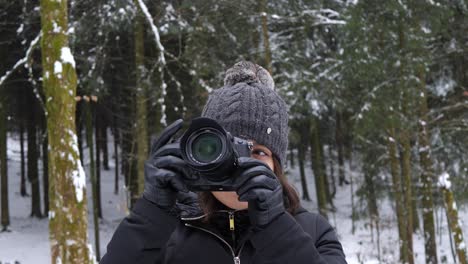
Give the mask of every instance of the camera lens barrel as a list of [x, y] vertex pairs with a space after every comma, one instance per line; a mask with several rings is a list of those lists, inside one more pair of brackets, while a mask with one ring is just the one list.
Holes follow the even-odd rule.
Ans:
[[182, 137], [180, 142], [181, 152], [181, 156], [192, 169], [193, 173], [190, 177], [185, 179], [188, 186], [194, 191], [202, 191], [217, 190], [226, 191], [233, 190], [233, 175], [236, 170], [236, 163], [238, 158], [242, 156], [250, 156], [251, 147], [251, 143], [246, 140], [239, 138], [233, 136], [214, 120], [209, 118], [194, 118], [187, 130]]

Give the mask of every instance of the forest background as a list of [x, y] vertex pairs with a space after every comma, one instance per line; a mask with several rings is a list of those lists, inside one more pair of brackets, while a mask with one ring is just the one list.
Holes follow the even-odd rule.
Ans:
[[[227, 1], [66, 0], [18, 1], [0, 0], [0, 146], [1, 226], [0, 245], [7, 245], [21, 233], [21, 227], [15, 227], [17, 204], [28, 202], [21, 215], [49, 225], [50, 249], [46, 254], [53, 262], [86, 263], [100, 257], [105, 246], [99, 244], [100, 224], [106, 226], [106, 213], [102, 200], [123, 198], [123, 213], [111, 222], [118, 223], [141, 193], [143, 186], [143, 162], [147, 159], [150, 139], [175, 119], [182, 118], [187, 121], [199, 115], [209, 93], [222, 85], [224, 71], [239, 60], [250, 60], [262, 65], [272, 73], [277, 90], [290, 106], [290, 141], [288, 173], [301, 195], [305, 205], [327, 217], [338, 230], [345, 219], [351, 224], [339, 234], [346, 241], [345, 250], [367, 243], [368, 249], [347, 254], [349, 263], [467, 263], [466, 244], [462, 238], [468, 231], [461, 216], [466, 215], [468, 198], [468, 0], [374, 1], [261, 0]], [[393, 245], [385, 247], [381, 235], [396, 238]], [[436, 242], [436, 235], [443, 236], [451, 243]], [[4, 253], [8, 251], [0, 246], [0, 264]], [[366, 239], [347, 239], [361, 236]]]

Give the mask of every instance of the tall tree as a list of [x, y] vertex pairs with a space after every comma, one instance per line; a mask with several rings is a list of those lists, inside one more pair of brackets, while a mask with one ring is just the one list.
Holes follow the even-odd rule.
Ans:
[[87, 213], [86, 180], [85, 174], [79, 158], [78, 147], [75, 124], [75, 114], [76, 104], [75, 99], [77, 82], [75, 68], [75, 62], [68, 44], [68, 36], [67, 32], [68, 24], [67, 1], [42, 0], [40, 8], [41, 16], [42, 37], [41, 41], [44, 94], [46, 98], [47, 124], [49, 139], [49, 185], [50, 201], [49, 228], [51, 244], [51, 257], [52, 263], [93, 263], [93, 257], [88, 246], [87, 227]]
[[37, 123], [37, 106], [36, 99], [31, 91], [28, 95], [28, 104], [31, 108], [31, 111], [28, 111], [27, 134], [27, 142], [28, 146], [27, 159], [27, 171], [28, 179], [31, 184], [31, 211], [30, 215], [34, 217], [42, 217], [41, 204], [40, 186], [40, 182], [38, 168], [38, 162], [39, 154], [38, 156]]
[[10, 223], [10, 217], [8, 195], [8, 182], [7, 159], [7, 109], [5, 101], [3, 95], [0, 99], [0, 215], [1, 217], [0, 221], [2, 226], [2, 231], [6, 231]]
[[[146, 75], [144, 38], [144, 28], [143, 19], [144, 15], [138, 0], [134, 0], [135, 4], [137, 7], [137, 13], [135, 19], [134, 39], [135, 55], [135, 65], [136, 107], [136, 116], [135, 135], [137, 154], [136, 160], [137, 164], [137, 188], [133, 194], [132, 192], [132, 198], [135, 199], [139, 197], [143, 192], [144, 186], [144, 163], [147, 158], [148, 154], [147, 110], [147, 86], [144, 81]], [[160, 96], [165, 97], [164, 93]]]
[[419, 123], [418, 121], [419, 131], [418, 135], [419, 143], [419, 151], [421, 170], [420, 178], [422, 185], [422, 196], [423, 218], [426, 263], [430, 264], [434, 264], [438, 263], [437, 254], [437, 248], [435, 235], [433, 195], [432, 190], [432, 183], [434, 180], [434, 171], [430, 153], [431, 148], [429, 141], [430, 137], [427, 125], [427, 116], [428, 112], [426, 87], [425, 82], [425, 71], [423, 67], [420, 67], [419, 74], [419, 78], [420, 82], [419, 89], [420, 94], [418, 102], [419, 104]]

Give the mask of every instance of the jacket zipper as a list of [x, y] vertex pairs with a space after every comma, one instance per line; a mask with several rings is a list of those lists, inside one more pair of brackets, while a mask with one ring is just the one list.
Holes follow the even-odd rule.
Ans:
[[186, 223], [185, 222], [185, 226], [191, 227], [197, 229], [204, 231], [216, 237], [220, 240], [225, 244], [227, 245], [230, 250], [232, 254], [233, 260], [235, 264], [240, 264], [240, 255], [244, 246], [245, 242], [242, 245], [237, 256], [235, 254], [234, 249], [230, 246], [228, 242], [227, 242], [221, 237], [215, 233], [208, 230], [204, 228], [199, 227]]

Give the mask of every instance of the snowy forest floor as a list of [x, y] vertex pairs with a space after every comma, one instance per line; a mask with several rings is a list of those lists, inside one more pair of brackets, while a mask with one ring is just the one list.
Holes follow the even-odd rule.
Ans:
[[[29, 217], [31, 205], [31, 197], [20, 197], [20, 149], [18, 140], [16, 136], [11, 135], [8, 139], [8, 167], [9, 179], [10, 231], [0, 233], [0, 263], [23, 264], [50, 263], [50, 248], [48, 228], [48, 218], [37, 219]], [[344, 248], [348, 263], [398, 263], [398, 234], [394, 204], [387, 198], [379, 200], [380, 228], [379, 240], [375, 230], [371, 232], [368, 218], [364, 217], [354, 222], [356, 232], [352, 233], [352, 226], [351, 185], [337, 186], [337, 193], [334, 202], [337, 209], [335, 213], [329, 215], [329, 221], [335, 227]], [[100, 220], [100, 242], [101, 256], [105, 253], [107, 244], [116, 228], [126, 213], [126, 200], [122, 174], [119, 180], [119, 195], [114, 195], [114, 175], [115, 165], [112, 158], [113, 148], [109, 145], [110, 171], [101, 170], [101, 178], [103, 219]], [[452, 254], [444, 208], [435, 208], [438, 255], [440, 263], [455, 263]], [[308, 189], [312, 202], [303, 202], [303, 206], [311, 211], [317, 212], [314, 179], [309, 165], [305, 167], [308, 183]], [[422, 232], [418, 231], [414, 236], [415, 263], [424, 263], [424, 243]], [[87, 187], [89, 217], [89, 236], [94, 249], [93, 222], [91, 216], [92, 211], [90, 182], [88, 178]], [[289, 176], [299, 192], [302, 193], [298, 167], [289, 169]], [[347, 177], [354, 177], [354, 192], [362, 181], [360, 171], [352, 169], [346, 171]], [[468, 205], [459, 205], [460, 219], [468, 219]], [[354, 201], [355, 207], [362, 211], [364, 205], [360, 204], [356, 195]], [[465, 238], [468, 234], [468, 221], [462, 221]], [[85, 157], [85, 169], [89, 169], [89, 163]], [[378, 256], [380, 247], [380, 262]]]

